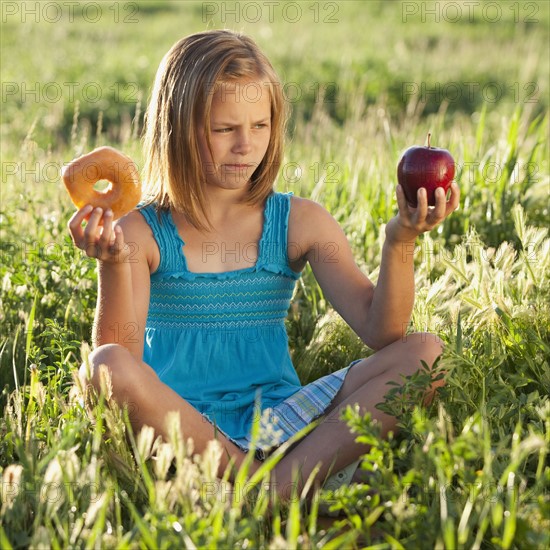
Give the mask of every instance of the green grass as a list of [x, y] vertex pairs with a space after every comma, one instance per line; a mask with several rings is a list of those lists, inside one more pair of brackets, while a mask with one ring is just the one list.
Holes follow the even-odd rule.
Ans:
[[[90, 24], [77, 7], [71, 23], [67, 11], [58, 23], [9, 15], [2, 24], [1, 51], [3, 87], [0, 235], [1, 246], [0, 371], [2, 417], [0, 421], [0, 548], [50, 547], [116, 548], [205, 547], [334, 548], [371, 546], [378, 548], [546, 548], [549, 544], [550, 342], [548, 78], [549, 3], [502, 3], [502, 20], [491, 24], [480, 11], [471, 23], [466, 15], [454, 23], [413, 16], [404, 21], [404, 2], [304, 2], [302, 18], [291, 24], [276, 10], [270, 23], [266, 9], [256, 24], [216, 14], [210, 24], [202, 21], [204, 2], [140, 2], [134, 15], [120, 2], [118, 15], [137, 21], [115, 22], [116, 3], [102, 2], [102, 19]], [[360, 438], [373, 446], [363, 467], [372, 471], [370, 486], [356, 485], [325, 496], [345, 515], [327, 526], [320, 523], [315, 502], [308, 506], [299, 498], [268, 513], [265, 485], [271, 465], [244, 487], [246, 468], [239, 473], [242, 491], [231, 497], [227, 480], [215, 478], [217, 447], [198, 457], [174, 422], [169, 441], [155, 440], [149, 430], [132, 435], [124, 412], [100, 402], [86, 415], [73, 382], [73, 374], [87, 354], [96, 296], [96, 265], [73, 248], [65, 226], [73, 208], [59, 180], [59, 167], [74, 156], [101, 144], [114, 144], [141, 163], [140, 134], [146, 100], [159, 59], [178, 37], [208, 27], [240, 28], [256, 38], [285, 80], [302, 93], [294, 104], [285, 162], [276, 187], [323, 203], [343, 226], [360, 267], [375, 281], [385, 224], [395, 212], [395, 168], [401, 151], [433, 132], [433, 144], [450, 149], [458, 164], [457, 179], [462, 192], [461, 208], [437, 230], [418, 239], [415, 259], [417, 296], [410, 330], [430, 330], [447, 344], [443, 360], [446, 384], [428, 410], [417, 408], [427, 377], [421, 371], [400, 389], [392, 389], [382, 407], [400, 418], [400, 433], [382, 441], [374, 424], [350, 410], [345, 415]], [[287, 324], [293, 361], [304, 384], [370, 353], [328, 305], [308, 268], [297, 288]], [[422, 89], [433, 90], [460, 83], [463, 96], [405, 94], [403, 90]], [[496, 102], [479, 93], [468, 98], [464, 82], [486, 91], [495, 82], [506, 92]], [[101, 88], [101, 99], [93, 102], [82, 90], [93, 82]], [[46, 99], [56, 83], [64, 90], [58, 101]], [[39, 92], [21, 95], [23, 83]], [[336, 5], [338, 22], [326, 22]], [[74, 98], [67, 91], [74, 81]]]

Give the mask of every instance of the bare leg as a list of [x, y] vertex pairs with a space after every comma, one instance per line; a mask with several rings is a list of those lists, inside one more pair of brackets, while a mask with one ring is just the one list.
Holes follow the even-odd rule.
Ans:
[[[114, 400], [120, 405], [126, 403], [131, 411], [130, 420], [135, 432], [145, 425], [151, 426], [157, 434], [166, 437], [166, 414], [171, 411], [179, 412], [181, 420], [181, 433], [193, 439], [194, 447], [197, 453], [202, 453], [210, 440], [216, 439], [221, 443], [223, 450], [218, 473], [221, 478], [232, 457], [238, 469], [247, 455], [212, 426], [196, 409], [160, 380], [154, 370], [144, 362], [139, 362], [125, 347], [114, 344], [107, 344], [99, 347], [89, 355], [90, 364], [93, 368], [93, 377], [86, 381], [86, 365], [81, 366], [80, 377], [86, 385], [90, 383], [100, 392], [99, 366], [103, 364], [107, 365], [111, 375]], [[261, 464], [255, 459], [251, 467], [252, 473]]]
[[[441, 353], [442, 347], [437, 337], [431, 334], [417, 333], [387, 346], [372, 356], [358, 363], [351, 368], [341, 389], [335, 398], [323, 421], [285, 456], [275, 468], [275, 476], [278, 488], [285, 497], [289, 497], [293, 469], [299, 468], [302, 482], [298, 482], [298, 491], [317, 464], [322, 463], [316, 478], [322, 482], [328, 474], [336, 472], [357, 459], [369, 450], [367, 446], [355, 442], [356, 435], [351, 433], [345, 422], [339, 419], [340, 412], [349, 405], [360, 404], [361, 413], [370, 412], [373, 419], [380, 423], [382, 436], [391, 430], [395, 430], [397, 419], [386, 414], [376, 408], [390, 388], [387, 383], [391, 381], [401, 382], [401, 375], [411, 375], [421, 367], [421, 358], [430, 366]], [[442, 385], [441, 381], [431, 387], [433, 392], [435, 385]]]
[[[441, 352], [441, 345], [435, 335], [425, 334], [408, 335], [406, 340], [393, 343], [351, 368], [341, 389], [335, 398], [322, 423], [282, 459], [273, 472], [276, 491], [284, 498], [288, 498], [295, 468], [299, 468], [302, 480], [306, 480], [316, 466], [322, 464], [316, 479], [322, 481], [329, 473], [337, 471], [358, 458], [369, 450], [366, 446], [355, 443], [355, 436], [339, 418], [340, 411], [348, 405], [359, 404], [363, 412], [369, 411], [374, 419], [381, 423], [383, 435], [389, 431], [395, 429], [396, 419], [381, 412], [375, 407], [387, 393], [389, 381], [401, 381], [400, 375], [411, 375], [420, 368], [420, 358], [431, 364]], [[100, 390], [99, 365], [107, 364], [112, 377], [113, 397], [119, 404], [128, 403], [132, 410], [131, 422], [134, 429], [139, 430], [144, 424], [153, 427], [157, 433], [165, 436], [165, 419], [168, 411], [176, 411], [180, 413], [182, 434], [193, 439], [196, 452], [203, 453], [209, 440], [217, 439], [226, 451], [222, 456], [218, 473], [221, 478], [232, 457], [238, 469], [247, 455], [220, 433], [192, 406], [161, 381], [151, 367], [135, 359], [126, 348], [113, 344], [99, 347], [90, 356], [90, 361], [94, 369], [93, 378], [89, 381], [96, 389]], [[260, 461], [254, 460], [251, 467], [252, 473], [260, 466]], [[81, 369], [81, 377], [85, 377], [84, 365]]]

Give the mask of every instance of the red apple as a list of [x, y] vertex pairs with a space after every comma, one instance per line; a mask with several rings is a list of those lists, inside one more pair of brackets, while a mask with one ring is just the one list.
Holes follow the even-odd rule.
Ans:
[[428, 205], [435, 206], [435, 191], [436, 187], [442, 187], [446, 193], [450, 186], [455, 174], [455, 162], [448, 150], [430, 146], [431, 134], [428, 134], [428, 146], [412, 146], [405, 151], [399, 161], [397, 171], [398, 182], [402, 187], [408, 203], [413, 207], [417, 207], [417, 190], [423, 187], [427, 189]]

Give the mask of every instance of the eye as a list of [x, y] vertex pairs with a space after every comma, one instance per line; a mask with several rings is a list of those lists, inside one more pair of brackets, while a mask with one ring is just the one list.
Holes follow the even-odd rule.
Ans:
[[257, 129], [267, 128], [269, 126], [265, 123], [257, 123], [259, 124], [255, 124], [253, 127]]
[[212, 132], [216, 133], [217, 134], [226, 134], [232, 131], [234, 127], [230, 126], [221, 126], [218, 128], [212, 128]]

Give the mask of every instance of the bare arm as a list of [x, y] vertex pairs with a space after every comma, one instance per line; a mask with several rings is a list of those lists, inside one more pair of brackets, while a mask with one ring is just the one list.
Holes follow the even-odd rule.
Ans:
[[370, 347], [374, 349], [379, 349], [403, 337], [410, 321], [414, 304], [414, 256], [412, 252], [415, 245], [414, 240], [407, 242], [394, 242], [387, 239], [383, 246], [379, 275], [367, 316], [365, 329]]
[[[137, 358], [141, 361], [143, 352], [145, 323], [147, 314], [147, 306], [149, 295], [149, 286], [148, 271], [144, 274], [148, 277], [142, 277], [140, 270], [127, 263], [118, 265], [105, 264], [98, 261], [98, 294], [92, 338], [94, 346], [98, 346], [109, 343], [116, 343], [124, 346]], [[139, 298], [136, 297], [135, 287], [140, 289]]]
[[373, 347], [366, 331], [368, 314], [374, 293], [374, 285], [356, 264], [350, 245], [342, 229], [337, 222], [325, 208], [311, 200], [293, 197], [293, 203], [289, 228], [289, 242], [299, 246], [289, 247], [289, 251], [293, 249], [304, 250], [303, 259], [309, 263], [325, 297], [356, 333], [367, 345]]
[[[147, 315], [150, 289], [150, 274], [146, 243], [147, 239], [147, 227], [140, 214], [136, 212], [131, 213], [113, 226], [112, 215], [107, 211], [104, 215], [97, 209], [92, 212], [85, 207], [77, 212], [71, 219], [69, 226], [75, 244], [90, 256], [98, 259], [98, 296], [92, 338], [95, 346], [111, 343], [119, 344], [125, 347], [137, 358], [141, 361], [143, 352], [145, 323]], [[86, 227], [82, 227], [83, 220], [87, 220]]]
[[396, 190], [399, 212], [386, 226], [386, 238], [383, 248], [379, 275], [368, 317], [367, 330], [373, 340], [384, 346], [405, 335], [414, 306], [414, 250], [416, 237], [422, 233], [433, 229], [457, 208], [459, 201], [459, 190], [455, 182], [451, 188], [451, 197], [447, 203], [443, 189], [436, 189], [436, 205], [433, 209], [428, 208], [426, 190], [421, 188], [418, 192], [418, 208], [409, 207], [400, 186]]
[[[308, 251], [306, 257], [325, 295], [336, 310], [367, 345], [375, 350], [380, 349], [402, 337], [409, 323], [414, 303], [414, 242], [418, 235], [435, 227], [458, 206], [459, 189], [453, 182], [451, 197], [447, 203], [443, 190], [436, 193], [436, 206], [429, 211], [425, 190], [419, 190], [418, 207], [413, 209], [407, 205], [402, 191], [398, 186], [397, 195], [399, 213], [386, 225], [386, 239], [382, 252], [379, 277], [376, 286], [360, 271], [353, 257], [349, 244], [337, 222], [319, 205], [312, 203], [307, 206], [310, 231], [306, 239]], [[324, 250], [333, 250], [330, 255]]]

